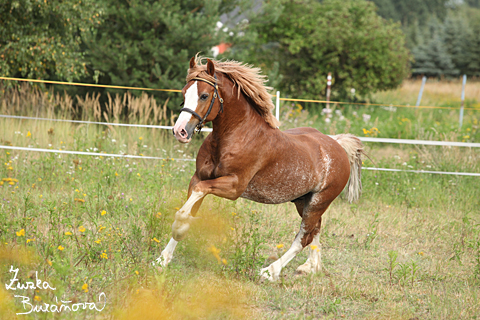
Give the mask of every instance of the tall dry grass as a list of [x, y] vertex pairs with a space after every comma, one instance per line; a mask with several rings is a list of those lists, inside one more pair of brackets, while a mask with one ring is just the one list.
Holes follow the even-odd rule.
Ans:
[[143, 92], [138, 98], [130, 92], [126, 92], [122, 95], [118, 94], [113, 95], [107, 93], [106, 102], [102, 103], [101, 93], [89, 93], [84, 97], [77, 96], [72, 97], [65, 93], [55, 93], [52, 88], [46, 91], [37, 86], [25, 84], [7, 88], [0, 83], [0, 90], [1, 94], [0, 113], [7, 115], [19, 115], [67, 119], [72, 119], [118, 123], [136, 123], [162, 125], [173, 125], [176, 117], [167, 107], [169, 98], [160, 105], [155, 98]]
[[[462, 79], [447, 80], [428, 79], [425, 85], [423, 94], [422, 96], [421, 105], [432, 106], [437, 106], [440, 100], [443, 103], [448, 103], [459, 104], [461, 100], [462, 84]], [[400, 87], [396, 89], [377, 93], [374, 96], [375, 100], [381, 101], [387, 103], [394, 103], [415, 105], [421, 87], [422, 79], [410, 79], [404, 81]], [[465, 99], [477, 101], [475, 107], [480, 107], [480, 82], [467, 79], [465, 90]]]

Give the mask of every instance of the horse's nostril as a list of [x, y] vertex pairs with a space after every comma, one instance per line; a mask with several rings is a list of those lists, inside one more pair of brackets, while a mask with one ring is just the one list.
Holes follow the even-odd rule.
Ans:
[[186, 137], [187, 135], [187, 133], [185, 129], [182, 129], [180, 133], [181, 137]]

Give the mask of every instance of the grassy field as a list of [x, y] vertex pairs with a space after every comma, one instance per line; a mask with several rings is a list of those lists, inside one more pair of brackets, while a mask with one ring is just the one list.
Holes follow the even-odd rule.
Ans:
[[[301, 221], [292, 204], [264, 205], [241, 199], [234, 202], [214, 197], [207, 197], [187, 238], [180, 243], [167, 271], [151, 265], [168, 241], [174, 214], [185, 200], [188, 183], [194, 169], [194, 162], [171, 159], [194, 159], [203, 137], [198, 137], [189, 145], [181, 145], [166, 131], [138, 128], [120, 128], [27, 120], [0, 119], [1, 144], [6, 145], [112, 153], [123, 153], [160, 157], [165, 160], [130, 159], [50, 154], [1, 149], [0, 184], [0, 254], [2, 283], [9, 284], [13, 276], [9, 267], [19, 268], [18, 277], [23, 284], [37, 277], [56, 289], [7, 290], [0, 285], [0, 318], [67, 319], [423, 319], [476, 319], [480, 313], [480, 178], [422, 174], [363, 171], [364, 194], [358, 203], [349, 204], [342, 197], [336, 200], [324, 216], [321, 238], [323, 271], [316, 275], [298, 276], [293, 272], [307, 258], [308, 247], [283, 270], [281, 280], [276, 283], [263, 283], [257, 275], [259, 269], [275, 260], [290, 246]], [[458, 129], [458, 111], [400, 109], [392, 110], [353, 106], [343, 108], [326, 123], [324, 115], [308, 106], [284, 105], [283, 128], [310, 124], [327, 133], [353, 132], [357, 135], [479, 142], [478, 111], [466, 112], [463, 129]], [[480, 153], [477, 149], [377, 145], [367, 144], [367, 151], [378, 167], [448, 171], [480, 172]], [[2, 112], [70, 118], [72, 110], [58, 99], [54, 105], [40, 93], [37, 99], [22, 97], [25, 107], [14, 112], [8, 94], [3, 95]], [[27, 297], [32, 305], [42, 306], [46, 303], [56, 305], [99, 301], [102, 291], [108, 300], [103, 311], [81, 310], [61, 314], [33, 312], [29, 315], [14, 315], [31, 309], [17, 295]], [[375, 99], [399, 97], [391, 103], [407, 103], [408, 84], [400, 89], [380, 95]], [[80, 115], [82, 119], [96, 119], [93, 109]], [[139, 106], [136, 117], [129, 117], [130, 122], [143, 122]], [[151, 123], [167, 123], [171, 117], [161, 116]], [[443, 96], [434, 105], [450, 104]], [[38, 99], [44, 101], [43, 108], [38, 108]], [[479, 98], [468, 102], [474, 107]], [[366, 159], [365, 166], [374, 166]]]

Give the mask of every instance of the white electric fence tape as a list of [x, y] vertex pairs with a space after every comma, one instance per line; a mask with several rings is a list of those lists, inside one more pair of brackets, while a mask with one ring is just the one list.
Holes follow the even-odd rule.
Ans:
[[[406, 139], [375, 138], [367, 137], [357, 137], [362, 141], [368, 142], [387, 143], [422, 145], [444, 146], [457, 147], [480, 147], [480, 143], [459, 142], [441, 141], [422, 140]], [[85, 121], [77, 120], [68, 120], [45, 118], [41, 118], [21, 116], [1, 115], [0, 114], [0, 118], [12, 118], [16, 119], [37, 120], [47, 121], [66, 122], [88, 124], [94, 124], [110, 126], [139, 127], [151, 128], [166, 129], [170, 130], [174, 127], [170, 126], [149, 125], [133, 124], [114, 123], [98, 122]], [[213, 129], [209, 128], [205, 128], [201, 130], [207, 132], [212, 132]]]
[[[86, 121], [78, 120], [67, 120], [59, 119], [45, 118], [41, 118], [22, 116], [4, 115], [0, 115], [0, 118], [11, 118], [15, 119], [34, 120], [48, 121], [63, 122], [75, 123], [86, 124], [95, 124], [108, 126], [112, 126], [135, 127], [154, 128], [161, 129], [165, 129], [169, 130], [173, 129], [173, 126], [148, 125], [136, 124], [113, 123], [101, 122]], [[210, 128], [203, 128], [202, 131], [210, 132], [213, 130]]]
[[22, 147], [10, 146], [4, 146], [0, 145], [0, 149], [4, 149], [26, 151], [30, 151], [51, 153], [66, 154], [84, 155], [93, 156], [112, 157], [125, 158], [146, 159], [163, 160], [186, 161], [196, 161], [196, 159], [186, 159], [170, 158], [166, 158], [146, 156], [135, 155], [121, 154], [110, 154], [106, 153], [86, 152], [76, 151], [60, 150], [37, 148]]
[[[46, 152], [47, 153], [70, 154], [81, 155], [109, 157], [127, 158], [144, 159], [165, 160], [169, 159], [175, 161], [196, 161], [196, 159], [165, 158], [147, 156], [114, 154], [101, 153], [89, 152], [73, 151], [63, 150], [45, 149], [39, 148], [17, 147], [13, 146], [4, 146], [0, 145], [0, 149], [4, 149], [26, 151]], [[421, 173], [442, 174], [447, 175], [470, 176], [480, 176], [480, 173], [453, 172], [435, 171], [411, 170], [392, 169], [386, 168], [382, 168], [362, 167], [362, 169], [369, 170], [400, 172]]]

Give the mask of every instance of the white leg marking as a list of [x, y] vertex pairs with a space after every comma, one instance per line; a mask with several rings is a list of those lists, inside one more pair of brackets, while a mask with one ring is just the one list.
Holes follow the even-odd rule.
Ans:
[[178, 242], [175, 239], [171, 238], [165, 249], [162, 251], [161, 255], [158, 259], [157, 257], [156, 263], [162, 266], [162, 267], [166, 267], [170, 262], [173, 257], [173, 253]]
[[197, 201], [204, 197], [204, 194], [201, 192], [192, 192], [191, 196], [183, 206], [175, 215], [175, 220], [172, 226], [172, 234], [174, 239], [178, 241], [182, 240], [186, 234], [190, 226], [191, 221], [194, 219], [190, 214], [193, 206]]
[[309, 251], [309, 257], [305, 263], [297, 268], [296, 272], [299, 273], [306, 273], [304, 274], [320, 272], [321, 268], [321, 251], [319, 239], [320, 237], [320, 231], [313, 239], [312, 243], [307, 247]]
[[155, 261], [159, 264], [164, 267], [166, 267], [173, 257], [173, 253], [178, 242], [183, 239], [190, 226], [191, 221], [195, 218], [190, 215], [193, 206], [197, 201], [204, 197], [204, 194], [200, 192], [193, 192], [187, 201], [182, 207], [175, 215], [175, 220], [172, 226], [172, 237], [166, 247], [162, 252], [160, 257]]
[[288, 251], [279, 259], [273, 263], [269, 266], [260, 270], [260, 276], [261, 276], [271, 281], [275, 281], [278, 280], [281, 271], [303, 248], [301, 244], [301, 240], [303, 236], [304, 232], [303, 225], [302, 227]]

